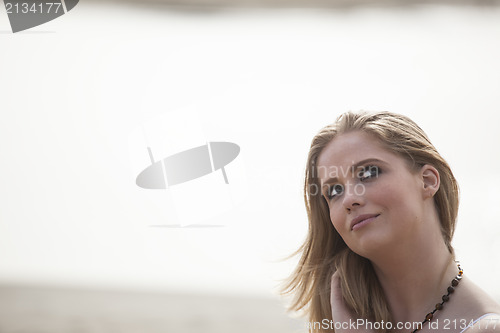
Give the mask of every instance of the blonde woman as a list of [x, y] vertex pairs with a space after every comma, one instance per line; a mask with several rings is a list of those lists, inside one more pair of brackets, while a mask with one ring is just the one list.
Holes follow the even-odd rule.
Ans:
[[367, 113], [348, 112], [340, 116], [335, 123], [322, 129], [313, 139], [308, 156], [305, 178], [304, 195], [309, 221], [309, 230], [306, 241], [299, 250], [301, 258], [298, 266], [285, 288], [285, 293], [294, 294], [293, 310], [305, 310], [308, 314], [308, 327], [310, 332], [482, 332], [500, 332], [500, 306], [489, 296], [469, 280], [463, 269], [456, 261], [451, 242], [455, 228], [459, 197], [457, 183], [448, 164], [439, 154], [420, 127], [407, 117], [389, 112]]

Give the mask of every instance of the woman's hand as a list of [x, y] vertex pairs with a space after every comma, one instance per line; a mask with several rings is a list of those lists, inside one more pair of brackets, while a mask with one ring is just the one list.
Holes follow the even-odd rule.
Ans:
[[349, 333], [353, 332], [364, 333], [373, 333], [376, 331], [366, 329], [366, 319], [360, 319], [346, 305], [342, 296], [340, 281], [340, 277], [336, 271], [332, 276], [331, 283], [331, 299], [330, 297], [332, 312], [332, 316], [336, 333]]

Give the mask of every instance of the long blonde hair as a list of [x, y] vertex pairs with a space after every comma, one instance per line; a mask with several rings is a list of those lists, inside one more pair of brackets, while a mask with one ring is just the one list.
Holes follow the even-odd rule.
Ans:
[[454, 252], [451, 242], [453, 236], [458, 209], [459, 194], [458, 185], [448, 164], [437, 151], [421, 128], [408, 117], [384, 111], [373, 113], [359, 113], [347, 112], [339, 116], [334, 123], [325, 127], [313, 138], [310, 148], [305, 172], [304, 197], [309, 223], [307, 238], [295, 254], [301, 254], [299, 264], [284, 286], [283, 295], [295, 295], [289, 309], [297, 311], [303, 310], [307, 313], [310, 324], [309, 332], [334, 332], [333, 328], [326, 329], [321, 325], [311, 325], [332, 319], [330, 299], [331, 277], [336, 270], [340, 276], [342, 295], [347, 305], [361, 317], [379, 322], [392, 320], [384, 294], [370, 261], [349, 249], [330, 221], [328, 204], [321, 195], [319, 180], [315, 171], [317, 160], [325, 146], [340, 134], [357, 130], [373, 135], [389, 150], [404, 158], [412, 168], [416, 169], [426, 164], [430, 164], [438, 170], [440, 177], [440, 186], [434, 197], [435, 204], [441, 224], [441, 230], [444, 241], [453, 257]]

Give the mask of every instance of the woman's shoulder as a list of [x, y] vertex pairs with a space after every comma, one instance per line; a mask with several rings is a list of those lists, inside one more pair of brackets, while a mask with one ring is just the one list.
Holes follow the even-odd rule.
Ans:
[[462, 281], [464, 291], [462, 295], [463, 297], [462, 302], [470, 303], [474, 309], [480, 312], [481, 315], [488, 313], [495, 313], [500, 314], [500, 304], [494, 300], [492, 296], [486, 292], [467, 277], [464, 277], [463, 282]]
[[486, 292], [475, 284], [468, 278], [464, 278], [461, 283], [460, 290], [457, 287], [457, 297], [456, 301], [461, 309], [460, 318], [466, 319], [467, 327], [460, 332], [475, 333], [480, 332], [484, 333], [495, 332], [500, 332], [500, 305]]
[[486, 313], [481, 316], [475, 320], [471, 323], [463, 330], [460, 332], [475, 333], [491, 333], [500, 332], [500, 313]]

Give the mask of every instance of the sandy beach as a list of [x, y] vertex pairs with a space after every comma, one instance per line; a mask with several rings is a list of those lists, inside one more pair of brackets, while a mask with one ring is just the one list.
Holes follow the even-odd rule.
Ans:
[[147, 292], [71, 289], [50, 287], [33, 287], [1, 285], [0, 290], [0, 333], [99, 333], [103, 332], [124, 333], [164, 333], [168, 332], [183, 333], [227, 333], [231, 332], [250, 333], [264, 333], [269, 332], [278, 333], [303, 332], [305, 327], [302, 321], [290, 318], [285, 312], [284, 306], [278, 299], [254, 298], [237, 296], [197, 295], [172, 294]]

